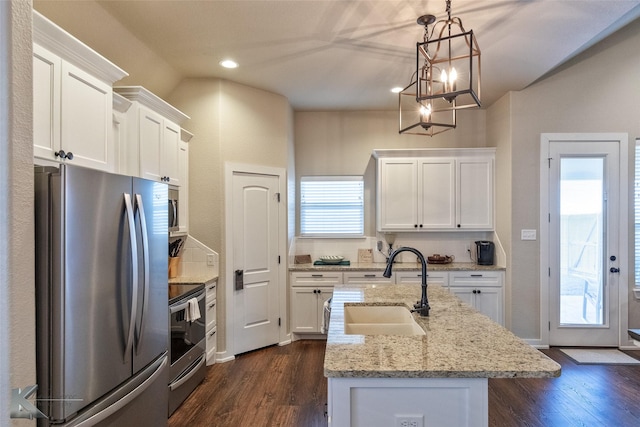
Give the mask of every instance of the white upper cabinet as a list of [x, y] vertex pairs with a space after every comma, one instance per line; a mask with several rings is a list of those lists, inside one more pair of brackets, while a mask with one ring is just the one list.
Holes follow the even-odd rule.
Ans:
[[39, 159], [68, 162], [87, 167], [109, 171], [115, 171], [117, 167], [116, 150], [113, 138], [113, 112], [112, 84], [128, 74], [38, 13], [33, 11], [33, 50], [34, 156]]
[[193, 136], [191, 133], [181, 128], [181, 139], [179, 147], [179, 174], [180, 180], [179, 203], [179, 233], [188, 233], [189, 215], [189, 182], [188, 178], [189, 174], [189, 142]]
[[132, 106], [128, 109], [127, 128], [127, 136], [125, 165], [121, 172], [178, 186], [181, 186], [180, 160], [181, 124], [190, 118], [141, 86], [130, 87], [115, 87], [114, 91], [132, 102]]
[[492, 230], [494, 226], [493, 215], [494, 161], [495, 149], [454, 149], [430, 150], [375, 150], [374, 155], [378, 158], [377, 181], [377, 227], [378, 231], [465, 230]]

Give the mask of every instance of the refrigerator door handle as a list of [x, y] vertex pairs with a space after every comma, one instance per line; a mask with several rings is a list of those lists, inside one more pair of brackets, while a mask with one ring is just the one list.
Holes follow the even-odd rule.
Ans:
[[140, 222], [142, 234], [143, 262], [144, 279], [143, 284], [143, 300], [141, 304], [141, 310], [140, 323], [137, 327], [136, 334], [136, 352], [137, 354], [142, 346], [142, 337], [144, 336], [145, 314], [145, 309], [149, 301], [150, 274], [149, 271], [150, 267], [149, 256], [149, 242], [142, 194], [136, 194], [136, 208], [140, 216]]
[[127, 355], [129, 355], [133, 344], [133, 340], [135, 325], [135, 320], [137, 316], [138, 281], [138, 266], [137, 243], [133, 208], [130, 194], [124, 193], [124, 198], [128, 221], [128, 226], [131, 250], [132, 276], [131, 314], [130, 315], [126, 345], [123, 358], [126, 362], [127, 358]]

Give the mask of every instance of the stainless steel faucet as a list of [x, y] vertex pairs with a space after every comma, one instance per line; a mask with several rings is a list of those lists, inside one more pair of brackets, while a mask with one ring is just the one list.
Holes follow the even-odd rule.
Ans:
[[400, 253], [406, 251], [414, 253], [420, 260], [422, 269], [421, 282], [422, 293], [421, 296], [421, 300], [414, 304], [414, 311], [418, 312], [421, 316], [425, 317], [429, 316], [430, 307], [428, 302], [427, 293], [427, 265], [424, 255], [414, 248], [408, 247], [400, 247], [391, 253], [387, 261], [387, 266], [382, 276], [389, 278], [392, 274], [392, 268], [395, 257]]

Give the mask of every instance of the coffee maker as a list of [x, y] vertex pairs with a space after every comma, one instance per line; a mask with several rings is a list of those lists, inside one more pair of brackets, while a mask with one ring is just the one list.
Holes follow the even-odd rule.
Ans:
[[478, 265], [494, 265], [494, 260], [495, 246], [493, 242], [489, 241], [475, 241], [476, 247], [476, 253], [477, 261], [476, 261]]

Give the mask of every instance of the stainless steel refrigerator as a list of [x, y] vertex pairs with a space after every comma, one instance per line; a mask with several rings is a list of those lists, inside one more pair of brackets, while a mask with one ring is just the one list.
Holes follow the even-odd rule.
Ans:
[[48, 417], [39, 420], [39, 426], [161, 426], [167, 423], [168, 385], [168, 276], [167, 271], [168, 225], [167, 184], [67, 165], [56, 167], [35, 167], [37, 349], [38, 408]]

